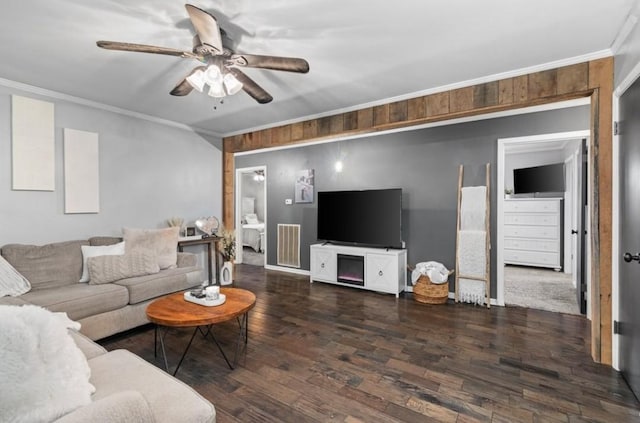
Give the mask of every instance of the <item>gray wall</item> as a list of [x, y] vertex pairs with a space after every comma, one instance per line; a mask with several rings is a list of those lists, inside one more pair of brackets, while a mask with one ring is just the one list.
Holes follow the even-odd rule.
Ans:
[[[220, 140], [208, 139], [189, 131], [81, 105], [0, 87], [0, 222], [0, 245], [11, 243], [30, 243], [39, 244], [74, 239], [83, 239], [93, 235], [120, 235], [123, 227], [154, 228], [166, 226], [166, 219], [176, 216], [191, 222], [201, 216], [221, 216], [222, 179], [220, 150], [212, 145]], [[55, 102], [55, 192], [28, 191], [12, 191], [11, 186], [11, 93], [48, 101]], [[64, 214], [63, 128], [71, 128], [99, 133], [100, 212], [96, 214]]]
[[[451, 269], [455, 264], [456, 219], [458, 164], [465, 164], [465, 185], [484, 185], [484, 163], [491, 163], [491, 185], [496, 186], [496, 171], [497, 139], [501, 138], [578, 130], [589, 128], [589, 107], [584, 107], [529, 114], [362, 138], [351, 140], [238, 156], [235, 160], [236, 168], [266, 165], [268, 170], [267, 189], [268, 195], [267, 214], [268, 264], [276, 265], [276, 229], [278, 223], [300, 223], [302, 228], [301, 257], [302, 269], [309, 269], [309, 246], [316, 241], [316, 203], [285, 205], [285, 199], [293, 198], [295, 173], [302, 169], [315, 169], [315, 191], [401, 187], [403, 191], [403, 237], [406, 243], [409, 264], [430, 260], [440, 261]], [[344, 167], [343, 173], [335, 173], [334, 166], [335, 160], [342, 160]], [[495, 239], [496, 215], [492, 213], [492, 239]], [[492, 252], [492, 276], [495, 274], [495, 248]], [[492, 189], [492, 210], [495, 210], [496, 192]], [[495, 293], [495, 275], [491, 284]]]

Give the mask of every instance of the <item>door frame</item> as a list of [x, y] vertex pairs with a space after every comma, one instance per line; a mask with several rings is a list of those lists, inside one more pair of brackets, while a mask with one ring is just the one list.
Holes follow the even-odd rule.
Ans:
[[247, 174], [262, 170], [265, 178], [263, 182], [264, 220], [265, 227], [264, 236], [264, 245], [260, 245], [263, 249], [264, 259], [263, 267], [267, 265], [267, 235], [268, 237], [267, 224], [268, 220], [267, 213], [268, 207], [267, 202], [268, 198], [267, 191], [267, 183], [268, 177], [266, 165], [255, 166], [236, 169], [235, 178], [237, 182], [235, 185], [235, 216], [236, 240], [236, 254], [235, 263], [241, 264], [243, 259], [243, 253], [242, 248], [243, 244], [242, 239], [242, 203], [242, 178], [243, 174]]
[[[532, 144], [541, 142], [558, 141], [562, 141], [570, 139], [579, 139], [590, 138], [591, 134], [590, 130], [575, 131], [508, 138], [501, 138], [497, 140], [497, 171], [496, 194], [496, 276], [496, 305], [505, 306], [504, 299], [504, 200], [504, 185], [506, 152], [507, 146], [517, 144], [528, 143]], [[586, 264], [587, 286], [587, 296], [590, 292], [590, 264], [588, 259]], [[587, 318], [591, 319], [591, 314], [590, 300], [588, 300]], [[587, 222], [584, 222], [584, 226], [588, 228]], [[586, 260], [588, 252], [584, 252]]]
[[575, 258], [575, 254], [578, 237], [572, 237], [570, 232], [573, 227], [573, 223], [577, 220], [576, 194], [577, 185], [576, 176], [577, 151], [564, 160], [565, 168], [565, 197], [564, 201], [565, 209], [563, 214], [564, 216], [564, 255], [563, 271], [572, 275], [572, 281], [574, 288], [577, 287], [576, 271], [577, 261]]

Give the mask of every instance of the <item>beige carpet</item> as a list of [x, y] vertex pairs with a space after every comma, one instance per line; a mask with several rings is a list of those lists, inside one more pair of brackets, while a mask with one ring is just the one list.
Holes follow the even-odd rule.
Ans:
[[572, 275], [547, 269], [531, 267], [506, 265], [504, 273], [505, 289], [505, 305], [518, 306], [571, 314], [580, 314], [576, 298], [576, 291], [572, 284]]

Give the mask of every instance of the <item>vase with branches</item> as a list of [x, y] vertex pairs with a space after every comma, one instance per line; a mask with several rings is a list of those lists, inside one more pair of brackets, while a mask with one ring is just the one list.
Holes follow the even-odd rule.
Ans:
[[220, 253], [223, 259], [223, 265], [220, 274], [220, 285], [226, 285], [231, 284], [233, 280], [233, 265], [232, 261], [235, 257], [235, 250], [236, 246], [235, 231], [226, 229], [223, 226], [218, 233], [221, 239], [220, 242]]
[[224, 228], [218, 233], [221, 238], [220, 245], [220, 252], [222, 256], [224, 261], [232, 261], [235, 257], [235, 250], [236, 246], [235, 231]]

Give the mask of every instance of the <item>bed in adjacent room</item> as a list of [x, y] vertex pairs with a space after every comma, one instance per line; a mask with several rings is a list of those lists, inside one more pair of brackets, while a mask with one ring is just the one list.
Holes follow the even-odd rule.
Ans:
[[265, 223], [259, 221], [256, 214], [250, 214], [252, 213], [244, 215], [244, 222], [242, 225], [242, 236], [243, 246], [251, 247], [255, 252], [262, 252], [262, 240], [265, 227]]

